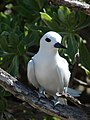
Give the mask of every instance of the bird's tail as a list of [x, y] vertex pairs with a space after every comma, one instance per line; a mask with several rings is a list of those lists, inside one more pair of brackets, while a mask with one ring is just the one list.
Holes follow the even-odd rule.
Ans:
[[67, 89], [67, 93], [68, 93], [74, 97], [79, 97], [81, 93], [81, 92], [71, 88], [69, 88]]

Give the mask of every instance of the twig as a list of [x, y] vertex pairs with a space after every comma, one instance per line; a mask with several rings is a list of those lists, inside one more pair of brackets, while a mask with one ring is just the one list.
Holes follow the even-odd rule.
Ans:
[[55, 107], [54, 107], [52, 102], [50, 102], [46, 97], [45, 99], [43, 98], [39, 100], [38, 97], [37, 93], [36, 92], [31, 90], [30, 88], [26, 87], [16, 79], [6, 72], [0, 68], [0, 86], [1, 86], [6, 90], [10, 92], [12, 94], [17, 98], [23, 101], [24, 101], [33, 107], [49, 115], [54, 116], [60, 119], [65, 120], [87, 120], [87, 116], [86, 112], [79, 108], [66, 105], [59, 105]]
[[74, 65], [73, 66], [71, 75], [70, 80], [69, 86], [72, 86], [74, 81], [73, 80], [76, 74], [78, 67], [79, 61], [79, 57], [78, 52], [75, 56], [74, 61]]
[[84, 2], [82, 2], [75, 0], [49, 0], [49, 3], [52, 5], [57, 5], [57, 6], [61, 5], [65, 5], [67, 7], [77, 10], [79, 10], [90, 16], [90, 5]]
[[80, 84], [81, 85], [88, 87], [90, 87], [90, 84], [87, 83], [80, 80], [76, 78], [74, 78], [74, 81]]
[[68, 93], [66, 94], [62, 94], [62, 98], [63, 97], [67, 99], [73, 103], [75, 105], [80, 108], [82, 108], [82, 106], [85, 106], [81, 104], [81, 102], [69, 94]]

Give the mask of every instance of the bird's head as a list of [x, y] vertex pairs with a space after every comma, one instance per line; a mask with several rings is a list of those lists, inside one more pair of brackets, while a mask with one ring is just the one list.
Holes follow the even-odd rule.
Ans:
[[47, 49], [48, 51], [48, 49], [57, 50], [58, 48], [62, 48], [66, 49], [66, 47], [61, 44], [62, 37], [57, 33], [53, 31], [50, 31], [48, 32], [42, 36], [41, 40], [40, 41], [40, 47], [43, 48]]

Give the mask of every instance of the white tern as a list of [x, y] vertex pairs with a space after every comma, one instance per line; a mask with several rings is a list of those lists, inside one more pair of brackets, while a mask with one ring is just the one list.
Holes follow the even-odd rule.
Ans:
[[63, 94], [61, 93], [67, 92], [68, 84], [69, 84], [70, 74], [68, 63], [64, 58], [59, 55], [58, 50], [60, 48], [65, 48], [61, 43], [62, 37], [57, 33], [53, 31], [50, 31], [45, 34], [44, 34], [40, 40], [40, 47], [38, 53], [34, 55], [30, 61], [28, 62], [27, 73], [28, 79], [29, 81], [34, 87], [39, 88], [41, 87], [42, 88], [49, 94], [53, 96], [56, 96], [58, 92], [59, 93]]

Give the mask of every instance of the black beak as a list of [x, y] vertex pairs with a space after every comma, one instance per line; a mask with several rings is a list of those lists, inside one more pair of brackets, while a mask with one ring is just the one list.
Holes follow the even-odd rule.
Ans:
[[67, 48], [58, 42], [54, 44], [55, 49], [56, 48], [60, 48], [67, 49]]

